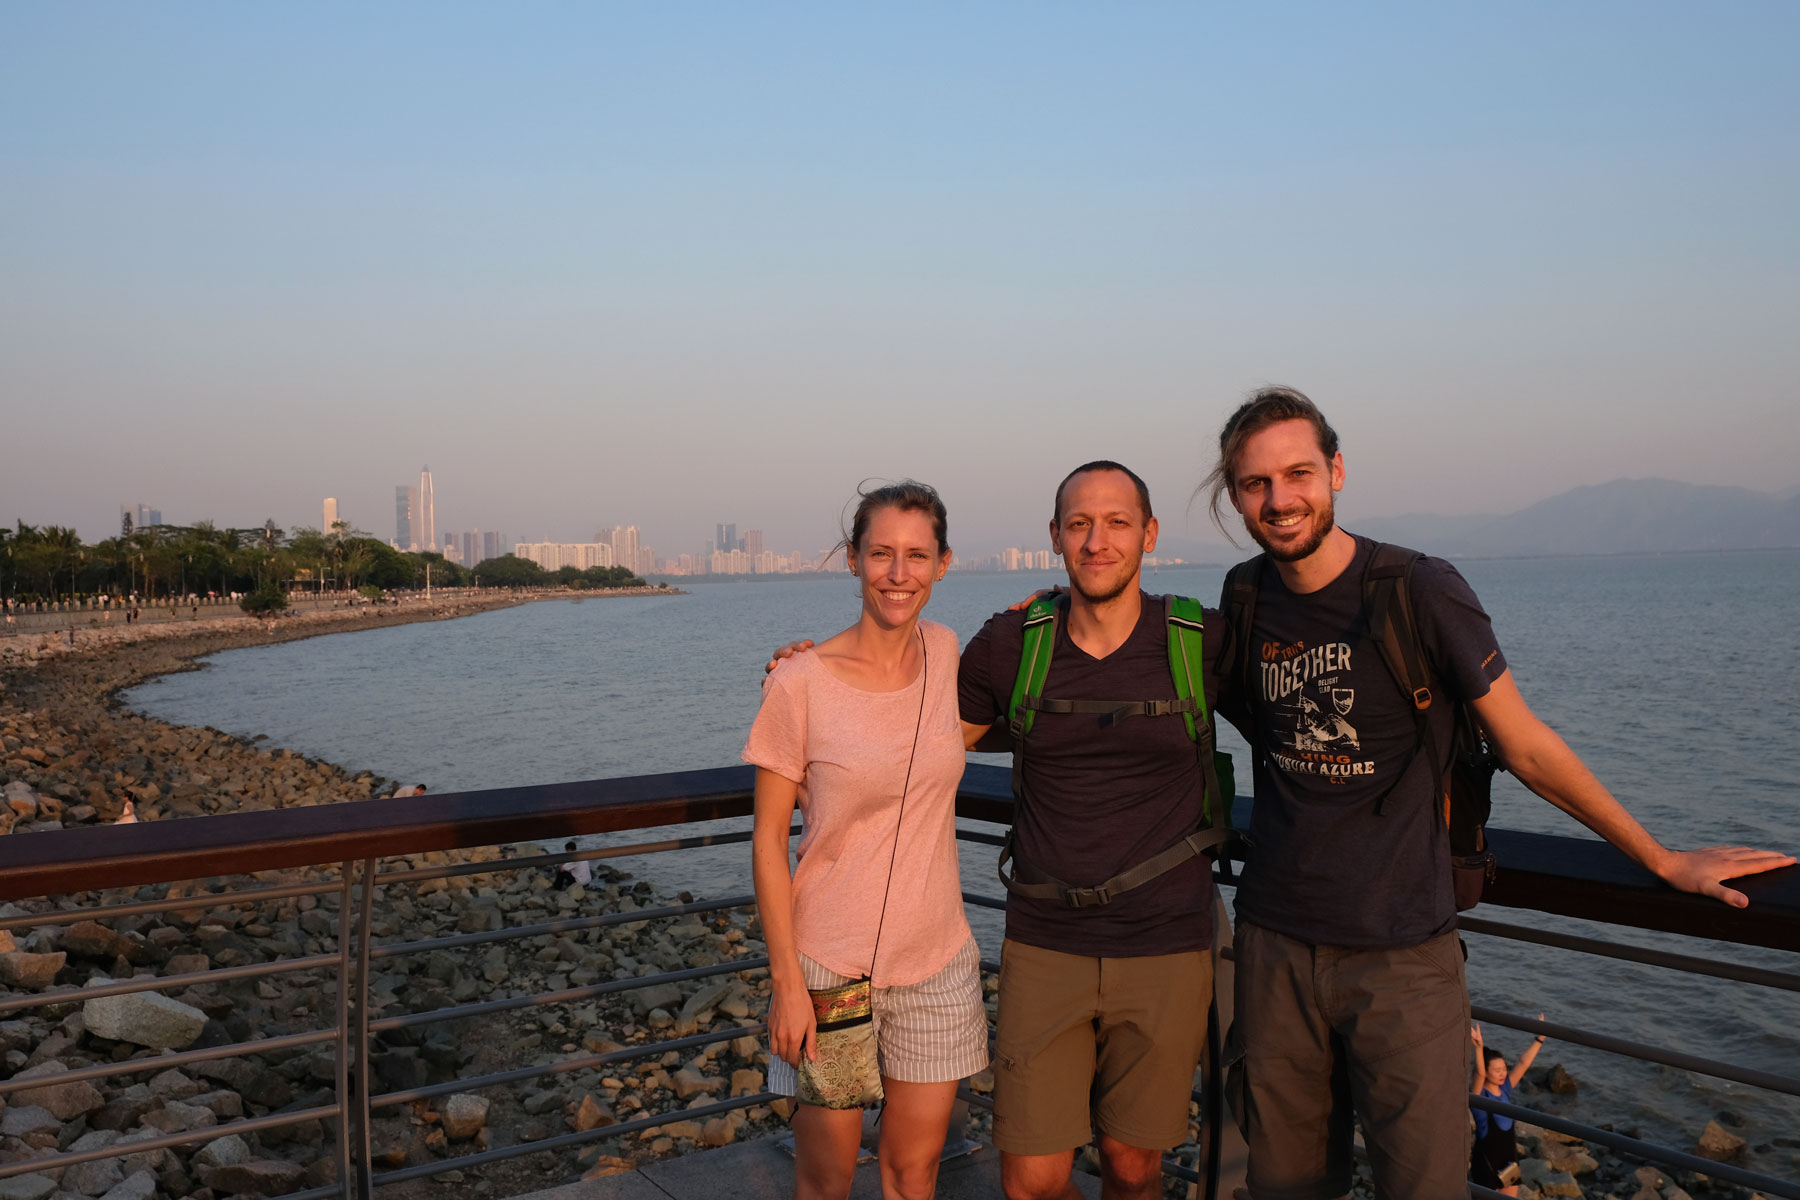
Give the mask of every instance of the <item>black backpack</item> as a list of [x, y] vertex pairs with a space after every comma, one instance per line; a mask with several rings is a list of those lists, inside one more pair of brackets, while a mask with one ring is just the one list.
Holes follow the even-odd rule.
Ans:
[[[1411, 699], [1418, 738], [1395, 783], [1405, 776], [1422, 750], [1430, 762], [1445, 762], [1438, 790], [1450, 839], [1456, 909], [1460, 911], [1474, 907], [1497, 872], [1497, 862], [1487, 843], [1484, 829], [1491, 813], [1491, 780], [1500, 764], [1468, 704], [1455, 705], [1451, 752], [1447, 760], [1438, 753], [1429, 720], [1437, 677], [1419, 639], [1410, 591], [1411, 574], [1421, 552], [1377, 542], [1363, 574], [1361, 619], [1402, 695]], [[1238, 689], [1246, 708], [1253, 706], [1251, 631], [1266, 555], [1259, 555], [1234, 567], [1227, 576], [1225, 597], [1232, 638], [1221, 667], [1222, 678]], [[1385, 811], [1387, 795], [1377, 802], [1376, 813]]]

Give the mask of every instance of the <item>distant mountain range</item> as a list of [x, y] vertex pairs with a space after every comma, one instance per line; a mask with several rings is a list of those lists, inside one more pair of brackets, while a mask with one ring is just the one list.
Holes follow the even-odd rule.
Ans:
[[[1421, 513], [1387, 517], [1342, 516], [1342, 523], [1354, 532], [1444, 556], [1465, 558], [1630, 553], [1660, 553], [1746, 549], [1800, 548], [1800, 485], [1775, 492], [1649, 478], [1620, 480], [1575, 488], [1508, 515], [1451, 516]], [[1159, 545], [1159, 554], [1178, 554], [1200, 561], [1234, 562], [1248, 553], [1215, 544]]]

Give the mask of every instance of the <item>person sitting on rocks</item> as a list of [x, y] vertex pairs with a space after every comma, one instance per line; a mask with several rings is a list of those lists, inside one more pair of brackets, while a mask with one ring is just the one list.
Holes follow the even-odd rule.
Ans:
[[[1520, 1179], [1513, 1118], [1471, 1106], [1476, 1130], [1471, 1154], [1470, 1181], [1508, 1196], [1517, 1196]], [[1513, 1089], [1523, 1078], [1547, 1038], [1538, 1035], [1509, 1071], [1502, 1052], [1485, 1046], [1481, 1026], [1477, 1023], [1472, 1026], [1473, 1062], [1471, 1077], [1471, 1093], [1512, 1104]]]

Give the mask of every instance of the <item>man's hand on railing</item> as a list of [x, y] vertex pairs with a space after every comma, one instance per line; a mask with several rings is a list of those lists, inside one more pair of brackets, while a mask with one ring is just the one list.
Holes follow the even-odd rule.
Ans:
[[1706, 895], [1738, 908], [1748, 907], [1748, 899], [1743, 893], [1724, 886], [1722, 881], [1794, 865], [1796, 860], [1793, 855], [1741, 846], [1715, 846], [1692, 851], [1670, 851], [1668, 860], [1655, 871], [1659, 877], [1675, 889]]
[[771, 658], [765, 667], [765, 674], [772, 672], [783, 660], [797, 653], [807, 651], [813, 648], [815, 644], [812, 640], [808, 639], [788, 643], [774, 651]]

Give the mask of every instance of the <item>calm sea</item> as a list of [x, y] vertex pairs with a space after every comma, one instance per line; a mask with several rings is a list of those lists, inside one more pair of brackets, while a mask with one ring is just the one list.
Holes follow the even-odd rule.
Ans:
[[[219, 654], [205, 671], [157, 679], [131, 692], [130, 703], [162, 719], [257, 735], [316, 757], [447, 791], [651, 773], [734, 764], [757, 706], [762, 665], [771, 648], [795, 637], [831, 635], [857, 616], [855, 585], [842, 579], [694, 586], [691, 596], [538, 603], [444, 623], [416, 624]], [[1800, 661], [1800, 552], [1469, 562], [1462, 568], [1493, 617], [1502, 646], [1526, 697], [1659, 839], [1682, 847], [1725, 842], [1800, 848], [1800, 725], [1793, 670]], [[1711, 981], [1472, 936], [1469, 975], [1476, 1002], [1800, 1077], [1800, 996], [1765, 988]], [[1742, 1115], [1753, 1143], [1800, 1134], [1800, 1103], [1716, 1080], [1551, 1043], [1539, 1062], [1563, 1062], [1583, 1085], [1573, 1103], [1539, 1097], [1573, 1116], [1690, 1145], [1704, 1121], [1723, 1111]], [[1027, 574], [949, 576], [926, 613], [968, 639], [992, 612], [1059, 577]], [[747, 846], [624, 863], [667, 886], [715, 896], [749, 891]], [[1715, 945], [1526, 914], [1528, 923], [1800, 972], [1800, 954]], [[1585, 836], [1574, 822], [1502, 776], [1496, 791], [1495, 826]], [[1217, 599], [1224, 570], [1190, 567], [1147, 577], [1146, 588]], [[965, 887], [995, 895], [991, 849], [964, 847]], [[1790, 1177], [1800, 1173], [1795, 1149], [1778, 1148], [1755, 1164]], [[977, 925], [985, 954], [998, 957], [998, 923]], [[1512, 1056], [1526, 1036], [1498, 1029], [1490, 1041]], [[1234, 732], [1221, 737], [1246, 762]]]

